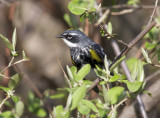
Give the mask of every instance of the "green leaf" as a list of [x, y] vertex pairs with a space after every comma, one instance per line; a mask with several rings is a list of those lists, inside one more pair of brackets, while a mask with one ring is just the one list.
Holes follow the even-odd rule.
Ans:
[[15, 51], [17, 39], [16, 33], [16, 29], [15, 27], [12, 37], [12, 43], [13, 51]]
[[103, 96], [105, 103], [109, 104], [110, 101], [108, 101], [107, 92], [107, 87], [106, 89], [105, 84], [102, 84], [102, 88]]
[[139, 60], [136, 58], [130, 58], [128, 59], [127, 59], [126, 63], [127, 65], [129, 70], [132, 71], [133, 65]]
[[84, 13], [85, 11], [86, 9], [87, 11], [87, 4], [88, 6], [87, 2], [86, 2], [82, 0], [73, 0], [69, 3], [68, 8], [73, 14], [80, 15]]
[[38, 117], [42, 117], [43, 118], [47, 116], [47, 115], [46, 111], [42, 108], [39, 108], [37, 112], [36, 113], [36, 114]]
[[10, 111], [5, 111], [0, 114], [0, 118], [15, 118], [12, 116], [12, 112]]
[[81, 114], [88, 115], [90, 112], [90, 108], [82, 104], [79, 104], [78, 106], [78, 110]]
[[151, 93], [147, 91], [144, 91], [142, 92], [148, 94], [148, 96], [152, 97], [152, 93]]
[[134, 81], [136, 82], [131, 82], [127, 80], [120, 80], [123, 82], [126, 84], [127, 84], [127, 89], [128, 87], [129, 91], [134, 92], [138, 91], [142, 85], [143, 83], [144, 82], [140, 82]]
[[22, 74], [16, 74], [12, 76], [10, 80], [8, 85], [10, 89], [14, 89], [20, 82], [22, 78]]
[[110, 21], [108, 24], [107, 31], [111, 36], [112, 33], [112, 25]]
[[111, 118], [117, 118], [117, 110], [115, 106], [112, 110], [112, 112], [110, 116], [108, 117]]
[[76, 76], [77, 72], [77, 68], [74, 66], [72, 66], [70, 70], [71, 70], [74, 80], [75, 80], [77, 75]]
[[70, 92], [67, 100], [66, 106], [65, 110], [66, 108], [68, 110], [71, 105], [72, 99], [72, 94]]
[[60, 94], [55, 94], [50, 96], [50, 99], [60, 99], [64, 97], [66, 95], [63, 93], [58, 93]]
[[84, 98], [86, 91], [86, 86], [84, 85], [78, 88], [77, 89], [73, 94], [72, 97], [72, 102], [70, 110], [74, 110], [78, 105], [80, 101]]
[[81, 104], [85, 105], [86, 106], [92, 110], [92, 111], [97, 112], [98, 112], [97, 108], [96, 107], [92, 102], [88, 100], [82, 99], [80, 103]]
[[15, 107], [16, 112], [16, 115], [19, 117], [21, 117], [23, 113], [24, 109], [24, 105], [22, 101], [20, 101], [16, 103], [16, 109]]
[[110, 74], [109, 67], [109, 63], [107, 59], [107, 56], [105, 54], [104, 63], [105, 69], [107, 74]]
[[141, 2], [138, 0], [129, 0], [127, 3], [127, 5], [136, 5]]
[[109, 78], [109, 82], [114, 82], [118, 80], [121, 76], [115, 73], [114, 72], [114, 76], [111, 76], [110, 80]]
[[13, 96], [10, 97], [12, 98], [13, 102], [17, 103], [19, 101], [19, 97]]
[[23, 49], [22, 56], [23, 54], [23, 58], [24, 60], [28, 59], [28, 56], [27, 58]]
[[145, 42], [145, 45], [146, 49], [150, 50], [154, 49], [157, 45], [157, 43], [152, 43], [154, 44], [147, 42]]
[[7, 38], [0, 34], [0, 37], [3, 41], [7, 47], [10, 51], [13, 51], [13, 47], [11, 43]]
[[5, 90], [3, 91], [7, 92], [11, 89], [9, 88], [0, 86], [0, 89]]
[[127, 60], [127, 65], [129, 69], [131, 72], [131, 77], [133, 81], [137, 81], [136, 80], [140, 82], [142, 82], [144, 79], [144, 74], [143, 63], [139, 60], [135, 58], [131, 58]]
[[117, 62], [113, 64], [109, 69], [111, 72], [118, 66], [119, 66], [124, 59], [125, 59], [125, 55], [123, 56], [117, 61], [115, 61]]
[[55, 118], [69, 118], [69, 112], [65, 110], [64, 110], [62, 105], [57, 105], [59, 106], [54, 107], [54, 109], [53, 113]]
[[78, 72], [77, 75], [77, 79], [78, 81], [83, 80], [85, 76], [89, 73], [91, 68], [90, 64], [88, 64], [84, 65]]
[[107, 93], [107, 97], [108, 101], [110, 101], [111, 106], [112, 105], [118, 102], [120, 99], [119, 99], [123, 92], [124, 92], [124, 88], [122, 87], [114, 87], [110, 89], [109, 89]]
[[143, 48], [141, 48], [142, 52], [142, 53], [144, 57], [147, 62], [147, 63], [151, 64], [152, 63], [148, 56], [147, 50], [146, 52]]
[[69, 26], [70, 27], [74, 26], [72, 24], [72, 22], [71, 17], [69, 16], [70, 15], [65, 13], [63, 17], [66, 22]]

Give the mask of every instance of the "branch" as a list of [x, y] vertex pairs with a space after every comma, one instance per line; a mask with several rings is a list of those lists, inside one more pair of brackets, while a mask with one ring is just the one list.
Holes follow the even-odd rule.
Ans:
[[132, 40], [129, 44], [129, 45], [124, 48], [119, 56], [117, 56], [115, 60], [114, 60], [110, 66], [110, 67], [119, 59], [124, 55], [126, 55], [130, 49], [144, 37], [155, 25], [156, 27], [156, 21], [151, 22], [153, 23], [147, 25], [145, 29], [141, 31], [139, 35]]

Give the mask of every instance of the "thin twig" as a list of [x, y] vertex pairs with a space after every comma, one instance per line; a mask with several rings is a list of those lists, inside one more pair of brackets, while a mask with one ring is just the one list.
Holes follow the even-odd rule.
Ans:
[[[129, 98], [126, 98], [124, 99], [118, 103], [115, 107], [117, 108], [118, 107]], [[112, 114], [113, 110], [113, 109], [109, 112], [108, 116], [110, 116]]]
[[111, 15], [122, 15], [134, 12], [136, 10], [134, 9], [127, 9], [117, 12], [111, 12]]
[[[105, 7], [100, 8], [103, 10], [110, 9], [154, 9], [155, 7], [155, 5], [138, 5], [134, 6], [136, 5], [130, 5], [123, 4], [119, 5], [116, 5]], [[160, 6], [157, 6], [157, 8], [160, 8]]]
[[8, 98], [11, 98], [7, 95], [5, 99], [1, 102], [0, 106], [0, 110], [2, 106]]
[[156, 21], [153, 21], [151, 24], [147, 25], [145, 29], [141, 31], [139, 35], [132, 40], [129, 44], [129, 45], [124, 48], [119, 56], [117, 56], [115, 60], [114, 60], [110, 66], [111, 66], [119, 59], [123, 56], [127, 54], [130, 49], [132, 49], [132, 47], [140, 41], [152, 28], [156, 25]]
[[61, 65], [61, 64], [58, 58], [57, 57], [57, 61], [60, 67], [64, 74], [64, 76], [66, 79], [68, 83], [70, 88], [72, 88], [71, 84], [69, 79], [62, 66]]
[[154, 14], [156, 10], [158, 2], [158, 0], [156, 0], [155, 3], [154, 9], [150, 17], [148, 24], [150, 24], [152, 22]]
[[11, 77], [8, 77], [0, 73], [0, 75], [1, 77], [9, 79]]

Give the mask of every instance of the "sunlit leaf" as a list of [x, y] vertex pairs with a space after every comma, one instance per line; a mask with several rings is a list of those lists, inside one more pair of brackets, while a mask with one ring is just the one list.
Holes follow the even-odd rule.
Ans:
[[16, 109], [15, 107], [16, 113], [16, 115], [19, 117], [21, 117], [23, 113], [24, 109], [24, 103], [21, 101], [20, 101], [16, 103]]
[[9, 50], [12, 51], [13, 50], [13, 46], [9, 40], [7, 38], [0, 34], [0, 37], [3, 41]]
[[92, 102], [88, 100], [82, 99], [80, 103], [81, 104], [83, 104], [92, 110], [92, 111], [97, 112], [98, 112], [97, 108], [96, 107]]
[[116, 103], [120, 100], [120, 96], [121, 96], [124, 90], [124, 88], [122, 87], [114, 87], [110, 89], [107, 91], [107, 96], [108, 102], [109, 100], [111, 105], [112, 105]]
[[8, 85], [10, 89], [14, 89], [20, 82], [22, 78], [22, 74], [18, 74], [18, 73], [14, 75], [13, 75], [10, 80]]
[[50, 99], [59, 99], [64, 97], [66, 95], [64, 93], [60, 93], [58, 94], [50, 95]]
[[79, 104], [78, 107], [78, 111], [82, 114], [86, 115], [90, 113], [90, 108], [89, 107], [84, 105], [85, 104]]
[[127, 84], [127, 89], [128, 87], [129, 91], [134, 92], [138, 91], [142, 85], [143, 82], [139, 82], [135, 81], [136, 82], [131, 82], [127, 80], [120, 80], [123, 82]]
[[108, 24], [107, 31], [111, 36], [112, 33], [112, 25], [110, 21]]
[[146, 52], [143, 48], [141, 48], [142, 52], [142, 53], [144, 57], [147, 62], [147, 63], [151, 64], [152, 63], [148, 56], [147, 50]]
[[12, 98], [13, 102], [17, 103], [19, 101], [19, 97], [13, 96], [10, 97]]
[[17, 39], [16, 32], [16, 28], [15, 27], [12, 37], [12, 45], [14, 52], [15, 50]]
[[86, 86], [84, 85], [80, 87], [73, 93], [72, 98], [72, 102], [70, 110], [74, 110], [78, 105], [80, 101], [84, 98], [86, 90]]
[[77, 79], [78, 81], [83, 80], [85, 76], [89, 73], [91, 68], [90, 64], [88, 64], [84, 65], [78, 72], [77, 75]]
[[87, 11], [87, 5], [88, 5], [86, 1], [82, 0], [72, 0], [68, 5], [69, 10], [74, 14], [79, 15], [83, 14], [85, 11], [86, 9]]

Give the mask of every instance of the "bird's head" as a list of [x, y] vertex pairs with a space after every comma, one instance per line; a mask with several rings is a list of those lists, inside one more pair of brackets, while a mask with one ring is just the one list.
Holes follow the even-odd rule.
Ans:
[[83, 32], [82, 32], [78, 30], [67, 30], [65, 31], [60, 35], [57, 36], [57, 38], [62, 38], [63, 40], [70, 48], [79, 46], [83, 46], [91, 41], [90, 40]]

